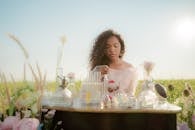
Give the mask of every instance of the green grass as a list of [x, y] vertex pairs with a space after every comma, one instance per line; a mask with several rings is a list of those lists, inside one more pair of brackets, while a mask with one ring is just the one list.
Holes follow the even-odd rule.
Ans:
[[[171, 80], [154, 80], [154, 83], [159, 83], [165, 87], [167, 92], [167, 101], [169, 101], [171, 103], [175, 103], [175, 101], [179, 98], [183, 98], [183, 92], [185, 88], [185, 84], [187, 83], [190, 84], [191, 87], [194, 92], [195, 90], [195, 79], [185, 79], [175, 80], [169, 79]], [[6, 92], [5, 85], [1, 83], [0, 84], [0, 113], [4, 113], [5, 111], [8, 107]], [[8, 86], [10, 95], [13, 95], [17, 89], [21, 87], [25, 87], [27, 85], [33, 85], [33, 83], [29, 82], [18, 82], [14, 84], [8, 82], [7, 85]], [[47, 82], [44, 88], [45, 90], [53, 92], [55, 91], [58, 85], [56, 82]], [[183, 109], [181, 113], [177, 115], [179, 116], [178, 120], [179, 122], [183, 121], [187, 121], [189, 117], [183, 117], [182, 112], [189, 111], [185, 107], [181, 106]], [[77, 81], [75, 84], [76, 87], [69, 86], [69, 89], [72, 90], [79, 92], [79, 91], [81, 87], [81, 81]], [[138, 85], [136, 91], [136, 95], [138, 95], [144, 81], [142, 80], [141, 79], [138, 83]], [[173, 86], [173, 90], [170, 91], [169, 87], [167, 86], [171, 85]], [[192, 109], [194, 109], [193, 107]]]
[[[184, 89], [185, 89], [185, 85], [186, 83], [190, 84], [193, 90], [195, 91], [195, 79], [185, 79], [173, 80], [169, 79], [171, 80], [154, 80], [154, 83], [159, 83], [165, 87], [167, 91], [168, 98], [167, 99], [169, 102], [174, 103], [175, 99], [180, 97], [180, 95], [181, 97]], [[138, 83], [136, 94], [136, 96], [139, 92], [143, 83], [143, 80], [140, 80]], [[171, 85], [175, 88], [173, 89], [175, 90], [169, 91], [168, 86]]]

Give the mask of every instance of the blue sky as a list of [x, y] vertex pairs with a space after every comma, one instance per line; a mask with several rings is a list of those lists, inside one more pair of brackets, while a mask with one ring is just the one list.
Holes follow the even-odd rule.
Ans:
[[[141, 64], [146, 60], [152, 61], [155, 63], [154, 78], [169, 78], [173, 79], [178, 78], [195, 78], [195, 60], [193, 60], [195, 53], [195, 1], [191, 0], [167, 0], [163, 1], [159, 0], [154, 1], [150, 0], [146, 1], [142, 0], [135, 1], [127, 0], [61, 0], [51, 1], [53, 0], [0, 0], [0, 71], [5, 73], [9, 78], [9, 74], [12, 73], [16, 79], [20, 80], [23, 76], [23, 65], [25, 61], [24, 55], [20, 49], [7, 35], [7, 33], [14, 34], [22, 43], [28, 51], [30, 56], [28, 62], [34, 66], [38, 63], [42, 71], [47, 73], [47, 80], [55, 80], [55, 75], [57, 60], [57, 49], [61, 44], [59, 38], [65, 34], [67, 41], [64, 47], [64, 66], [64, 73], [75, 72], [78, 77], [82, 77], [82, 75], [88, 68], [88, 58], [93, 41], [97, 35], [106, 29], [112, 29], [121, 34], [125, 41], [126, 47], [126, 51], [124, 59], [136, 66], [141, 73]], [[28, 78], [31, 79], [30, 72], [28, 72]]]

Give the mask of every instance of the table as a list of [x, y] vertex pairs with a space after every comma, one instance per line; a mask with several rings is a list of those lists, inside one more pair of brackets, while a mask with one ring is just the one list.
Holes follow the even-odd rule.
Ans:
[[57, 124], [57, 121], [62, 121], [61, 127], [66, 130], [176, 130], [177, 121], [176, 114], [181, 111], [181, 108], [177, 106], [170, 104], [165, 108], [133, 108], [123, 107], [105, 108], [88, 106], [70, 107], [49, 106], [45, 106], [44, 108], [53, 109], [57, 110], [53, 120], [53, 124]]

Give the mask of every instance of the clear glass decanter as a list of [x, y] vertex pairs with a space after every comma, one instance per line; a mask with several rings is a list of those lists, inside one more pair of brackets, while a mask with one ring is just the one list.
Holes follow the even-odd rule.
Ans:
[[144, 81], [144, 82], [142, 86], [141, 92], [139, 94], [138, 98], [139, 106], [142, 108], [153, 108], [156, 104], [158, 99], [157, 98], [156, 94], [154, 90], [154, 83], [151, 81], [148, 80]]
[[152, 62], [145, 62], [144, 64], [145, 74], [145, 78], [140, 92], [137, 99], [138, 99], [138, 106], [141, 108], [151, 108], [155, 107], [156, 104], [158, 100], [154, 87], [155, 85], [152, 79], [151, 72], [153, 68], [153, 66], [154, 66]]

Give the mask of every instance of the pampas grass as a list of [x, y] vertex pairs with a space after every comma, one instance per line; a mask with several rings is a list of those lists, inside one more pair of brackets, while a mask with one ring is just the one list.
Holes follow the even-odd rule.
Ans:
[[29, 67], [31, 71], [35, 81], [35, 87], [38, 92], [39, 89], [42, 93], [43, 91], [43, 87], [45, 86], [46, 78], [46, 74], [45, 72], [44, 77], [40, 70], [40, 68], [38, 64], [36, 64], [37, 69], [38, 73], [39, 74], [36, 73], [31, 64], [29, 64]]
[[[43, 87], [45, 86], [46, 78], [46, 73], [43, 75], [41, 72], [40, 68], [38, 64], [36, 64], [37, 72], [35, 71], [30, 63], [28, 63], [28, 65], [30, 69], [32, 74], [35, 81], [34, 80], [35, 84], [34, 82], [35, 91], [38, 93], [40, 93], [37, 103], [37, 107], [39, 111], [41, 107], [41, 102], [43, 91]], [[22, 43], [17, 37], [12, 34], [11, 35], [9, 32], [8, 37], [11, 39], [19, 46], [23, 53], [26, 61], [28, 60], [29, 56], [28, 52], [25, 48]], [[23, 72], [25, 73], [23, 73], [24, 77], [24, 81], [26, 81], [26, 62], [24, 62]], [[14, 83], [15, 81], [12, 75], [11, 74], [11, 78]], [[9, 95], [8, 91], [6, 89], [7, 95]], [[62, 41], [64, 45], [65, 40], [62, 40]], [[8, 97], [10, 98], [10, 96], [6, 96]], [[10, 101], [10, 99], [8, 100]]]
[[[34, 110], [36, 110], [32, 108], [34, 106], [22, 106], [22, 104], [18, 104], [17, 101], [20, 102], [21, 98], [21, 96], [24, 96], [26, 91], [22, 91], [28, 88], [30, 90], [29, 92], [36, 94], [36, 99], [35, 97], [36, 103], [32, 101], [32, 102], [35, 106], [39, 113], [41, 109], [41, 104], [43, 92], [46, 81], [46, 73], [44, 74], [42, 73], [40, 68], [38, 64], [36, 64], [35, 70], [32, 66], [32, 65], [29, 64], [30, 69], [32, 73], [34, 80], [35, 80], [33, 84], [34, 89], [30, 88], [31, 86], [30, 84], [30, 86], [23, 81], [21, 85], [19, 82], [16, 82], [12, 74], [10, 74], [12, 82], [7, 82], [6, 77], [4, 73], [0, 73], [0, 112], [3, 112], [5, 115], [7, 109], [9, 111], [9, 115], [12, 115], [14, 111], [14, 107], [15, 107], [19, 110], [25, 109], [23, 110], [25, 110], [29, 107], [30, 107]], [[20, 89], [17, 88], [18, 86], [22, 88]], [[37, 112], [33, 114], [39, 114]], [[22, 86], [26, 85], [25, 86], [25, 87]]]
[[[28, 60], [29, 56], [28, 52], [25, 47], [24, 47], [22, 43], [15, 35], [9, 33], [7, 34], [10, 39], [11, 39], [19, 46], [23, 53], [26, 60]], [[24, 71], [23, 69], [24, 75], [23, 73], [24, 77], [23, 76], [24, 80], [25, 82], [26, 80], [26, 65], [24, 62]]]
[[20, 41], [15, 35], [8, 33], [8, 35], [7, 33], [8, 37], [14, 41], [16, 42], [14, 43], [17, 43], [21, 50], [22, 50], [25, 57], [27, 60], [29, 57], [29, 56], [28, 52]]
[[65, 36], [61, 36], [60, 39], [61, 43], [64, 45], [66, 41], [66, 37]]
[[36, 73], [32, 66], [32, 65], [29, 64], [29, 66], [35, 81], [35, 87], [37, 92], [40, 91], [40, 95], [37, 102], [37, 107], [39, 111], [41, 108], [41, 102], [43, 94], [43, 87], [45, 86], [46, 80], [46, 72], [43, 77], [43, 73], [42, 75], [40, 68], [38, 64], [36, 64], [36, 69], [37, 67], [38, 74]]

